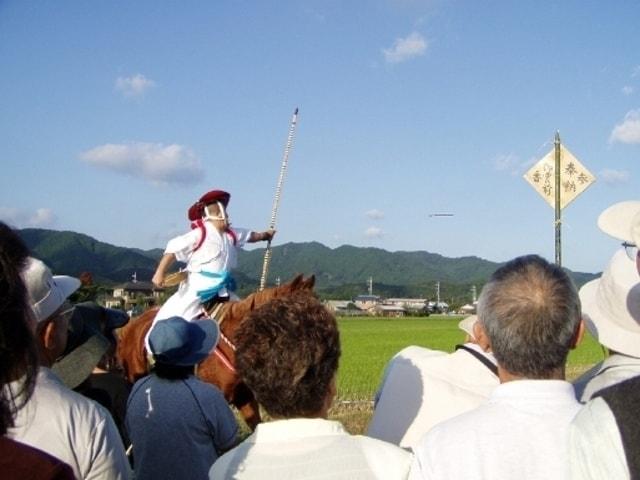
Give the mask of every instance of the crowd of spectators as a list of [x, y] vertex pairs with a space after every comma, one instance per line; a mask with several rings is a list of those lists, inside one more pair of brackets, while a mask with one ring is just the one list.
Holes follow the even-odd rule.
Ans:
[[[219, 388], [197, 379], [197, 365], [211, 354], [220, 337], [219, 324], [208, 319], [188, 321], [176, 316], [157, 323], [146, 337], [151, 371], [133, 385], [127, 382], [116, 361], [117, 330], [130, 320], [124, 313], [89, 302], [74, 305], [68, 300], [81, 285], [77, 278], [53, 274], [46, 264], [32, 256], [15, 231], [0, 221], [0, 474], [1, 478], [84, 479], [273, 479], [316, 478], [339, 479], [640, 479], [640, 331], [640, 201], [613, 204], [599, 216], [598, 225], [607, 234], [623, 242], [600, 276], [578, 290], [564, 270], [536, 255], [519, 256], [498, 268], [481, 290], [477, 314], [459, 323], [467, 338], [450, 353], [411, 345], [390, 358], [375, 398], [373, 414], [365, 435], [350, 435], [341, 423], [328, 418], [337, 390], [336, 378], [342, 349], [336, 319], [311, 293], [299, 293], [272, 300], [251, 312], [235, 333], [235, 369], [256, 397], [268, 420], [244, 435]], [[598, 341], [607, 356], [570, 384], [564, 373], [569, 352], [578, 345], [586, 331]]]

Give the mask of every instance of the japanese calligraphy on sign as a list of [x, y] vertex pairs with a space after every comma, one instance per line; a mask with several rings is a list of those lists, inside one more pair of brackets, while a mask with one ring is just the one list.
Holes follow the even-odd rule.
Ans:
[[[561, 186], [560, 197], [560, 208], [563, 209], [595, 181], [595, 176], [588, 170], [562, 145], [560, 145], [560, 165], [561, 173], [560, 182]], [[553, 148], [548, 154], [537, 163], [524, 175], [524, 179], [547, 201], [552, 208], [555, 208], [555, 152]]]

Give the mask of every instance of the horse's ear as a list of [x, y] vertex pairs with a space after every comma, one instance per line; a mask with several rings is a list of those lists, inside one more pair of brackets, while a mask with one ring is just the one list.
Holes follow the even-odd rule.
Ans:
[[310, 290], [312, 290], [315, 284], [315, 275], [312, 275], [305, 280], [304, 281], [304, 286], [303, 288]]
[[291, 289], [294, 290], [298, 289], [300, 284], [303, 280], [303, 274], [298, 274], [290, 283]]

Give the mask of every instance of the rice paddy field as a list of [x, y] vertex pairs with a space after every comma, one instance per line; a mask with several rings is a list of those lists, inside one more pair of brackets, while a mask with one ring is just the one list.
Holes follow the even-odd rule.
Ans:
[[[462, 317], [433, 315], [428, 317], [388, 318], [370, 317], [344, 317], [338, 319], [341, 335], [342, 353], [338, 375], [338, 396], [330, 416], [343, 422], [351, 433], [363, 433], [371, 415], [373, 398], [382, 376], [385, 365], [394, 354], [409, 345], [417, 345], [445, 351], [454, 351], [455, 345], [464, 342], [464, 333], [456, 326]], [[570, 354], [567, 371], [568, 380], [575, 378], [603, 358], [602, 350], [592, 337], [585, 335], [581, 345]]]

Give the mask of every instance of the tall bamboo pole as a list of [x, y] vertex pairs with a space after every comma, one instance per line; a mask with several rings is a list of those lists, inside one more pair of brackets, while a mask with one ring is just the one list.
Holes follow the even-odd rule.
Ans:
[[[288, 163], [288, 158], [293, 145], [295, 130], [297, 124], [298, 108], [296, 108], [293, 114], [284, 151], [280, 172], [276, 188], [269, 228], [275, 230], [277, 213], [280, 201], [282, 187]], [[271, 240], [269, 240], [265, 250], [264, 258], [259, 290], [262, 291], [265, 287], [271, 255]]]

